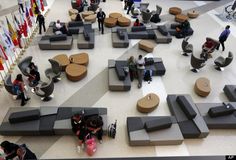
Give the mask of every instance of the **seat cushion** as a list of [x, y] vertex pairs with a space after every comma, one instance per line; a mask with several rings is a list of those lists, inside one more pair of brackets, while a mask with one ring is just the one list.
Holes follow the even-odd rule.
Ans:
[[124, 40], [125, 36], [124, 32], [123, 31], [118, 29], [117, 32], [118, 35], [120, 39]]
[[127, 62], [125, 61], [116, 61], [115, 67], [118, 78], [118, 79], [123, 81], [124, 79], [125, 81], [126, 74], [124, 70], [124, 67], [127, 66]]
[[210, 108], [208, 112], [208, 114], [210, 117], [214, 117], [225, 116], [231, 114], [235, 111], [235, 108], [230, 104], [226, 105], [220, 106]]
[[59, 34], [61, 35], [54, 35], [50, 36], [50, 39], [49, 37], [50, 42], [55, 41], [62, 41], [67, 39], [67, 35], [63, 34]]
[[162, 26], [158, 26], [157, 29], [162, 35], [167, 36], [168, 35], [168, 31], [166, 26], [164, 25], [160, 25]]
[[69, 22], [68, 25], [68, 27], [74, 27], [83, 26], [83, 21], [72, 21], [74, 22]]
[[90, 40], [89, 34], [85, 29], [84, 32], [83, 32], [85, 40], [88, 41]]
[[146, 121], [144, 126], [146, 131], [149, 132], [163, 129], [168, 128], [170, 128], [172, 124], [172, 122], [170, 118], [171, 117], [164, 117], [164, 118], [149, 120], [150, 121]]
[[36, 110], [24, 111], [11, 113], [11, 115], [9, 117], [9, 122], [12, 123], [17, 123], [24, 122], [28, 121], [37, 120], [40, 118], [40, 111], [38, 109], [34, 109]]
[[133, 26], [131, 29], [132, 32], [145, 31], [146, 31], [146, 26]]
[[192, 118], [196, 117], [197, 113], [195, 111], [192, 107], [190, 103], [186, 98], [185, 96], [178, 96], [176, 100], [178, 103], [180, 107], [185, 114], [188, 118], [189, 119], [194, 119]]
[[193, 121], [189, 120], [186, 121], [178, 122], [179, 126], [184, 138], [198, 138], [200, 136], [200, 132], [196, 126]]

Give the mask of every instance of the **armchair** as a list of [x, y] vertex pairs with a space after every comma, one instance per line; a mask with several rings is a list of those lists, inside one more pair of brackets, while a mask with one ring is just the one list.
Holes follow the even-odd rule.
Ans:
[[232, 52], [229, 51], [228, 56], [229, 57], [223, 58], [225, 57], [219, 56], [219, 57], [215, 59], [214, 64], [215, 62], [215, 68], [216, 70], [223, 71], [224, 69], [224, 67], [228, 66], [233, 60], [233, 56]]
[[47, 60], [51, 63], [51, 68], [49, 68], [45, 70], [45, 74], [49, 79], [53, 79], [53, 82], [57, 82], [61, 80], [60, 75], [61, 75], [61, 71], [62, 69], [59, 63], [56, 61], [52, 59]]
[[26, 57], [23, 59], [18, 63], [18, 67], [22, 73], [24, 75], [28, 77], [29, 77], [29, 72], [28, 74], [27, 69], [30, 63], [32, 62], [32, 58], [34, 57], [30, 56], [27, 56], [29, 57]]
[[195, 72], [199, 72], [199, 69], [205, 66], [205, 60], [201, 58], [200, 59], [196, 57], [192, 54], [191, 57], [191, 62], [190, 62], [192, 67], [191, 71], [197, 73]]
[[184, 38], [182, 42], [182, 46], [183, 54], [181, 55], [188, 56], [190, 56], [188, 55], [193, 53], [193, 45], [188, 43], [188, 41], [189, 37], [185, 38]]
[[160, 17], [159, 17], [162, 11], [162, 7], [161, 7], [157, 5], [156, 6], [156, 11], [153, 11], [153, 15], [150, 20], [151, 22], [156, 23], [160, 22], [161, 21]]
[[150, 20], [152, 15], [152, 11], [151, 13], [148, 9], [144, 11], [141, 11], [143, 22], [144, 23], [148, 23]]
[[13, 92], [13, 84], [11, 80], [11, 74], [8, 74], [5, 79], [4, 82], [5, 90], [6, 88], [7, 92], [14, 96], [17, 96], [17, 94]]
[[140, 11], [144, 11], [147, 10], [147, 9], [149, 5], [149, 3], [140, 3]]
[[36, 95], [40, 96], [42, 101], [48, 101], [52, 99], [53, 95], [52, 95], [54, 88], [54, 83], [52, 79], [50, 78], [49, 82], [47, 83], [43, 82], [45, 83], [43, 83], [37, 88], [35, 90]]

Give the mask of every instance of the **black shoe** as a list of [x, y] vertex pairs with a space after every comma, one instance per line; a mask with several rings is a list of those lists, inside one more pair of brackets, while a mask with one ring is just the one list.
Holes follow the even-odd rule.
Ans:
[[28, 101], [32, 98], [26, 98], [28, 99], [24, 99], [27, 101]]
[[22, 105], [20, 106], [24, 106], [26, 103], [26, 102], [24, 102], [20, 104]]

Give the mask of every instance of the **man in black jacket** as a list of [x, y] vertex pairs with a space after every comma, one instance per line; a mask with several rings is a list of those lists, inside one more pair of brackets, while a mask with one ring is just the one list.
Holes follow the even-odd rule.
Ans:
[[104, 19], [106, 18], [106, 14], [102, 11], [102, 8], [99, 8], [99, 12], [97, 13], [98, 25], [99, 31], [102, 30], [102, 34], [104, 34]]
[[44, 33], [46, 31], [45, 24], [45, 19], [43, 15], [39, 12], [36, 20], [36, 23], [39, 22], [39, 34], [41, 34], [42, 27], [43, 25]]
[[127, 9], [127, 13], [128, 15], [130, 11], [132, 6], [134, 3], [134, 1], [132, 0], [128, 0], [127, 3], [128, 11]]

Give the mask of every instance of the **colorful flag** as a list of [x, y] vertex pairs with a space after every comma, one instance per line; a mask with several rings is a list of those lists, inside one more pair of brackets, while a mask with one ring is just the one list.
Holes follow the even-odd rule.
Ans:
[[32, 26], [32, 23], [28, 10], [27, 6], [26, 8], [26, 17], [28, 25], [31, 29]]
[[[33, 12], [36, 17], [37, 17], [38, 13], [39, 13], [39, 9], [37, 4], [36, 1], [37, 0], [32, 0], [31, 3], [33, 4], [30, 5], [34, 6], [31, 8], [33, 8]], [[33, 2], [34, 3], [32, 3], [32, 2]]]
[[21, 16], [20, 20], [21, 18], [21, 25], [24, 37], [28, 37], [28, 27], [25, 19], [24, 14], [21, 14], [20, 18]]
[[16, 47], [18, 45], [17, 34], [12, 27], [7, 17], [6, 18], [6, 19], [8, 27], [9, 33], [13, 42], [13, 43]]
[[21, 31], [21, 27], [19, 22], [15, 15], [14, 16], [14, 24], [17, 31], [17, 36], [19, 37], [17, 37], [19, 45], [19, 48], [22, 48], [21, 39], [22, 35], [21, 37], [22, 32]]
[[10, 49], [10, 54], [13, 52], [15, 52], [15, 47], [13, 43], [11, 37], [10, 39], [10, 34], [9, 33], [5, 27], [2, 27], [4, 32], [4, 33], [1, 38], [1, 39], [5, 41], [3, 42], [3, 44], [4, 42], [3, 47], [7, 47], [7, 49]]
[[8, 58], [4, 49], [2, 45], [0, 43], [0, 58], [2, 58], [6, 60], [8, 60]]
[[41, 10], [42, 11], [44, 11], [44, 4], [43, 0], [40, 0]]
[[4, 70], [3, 61], [1, 57], [0, 58], [0, 70]]

